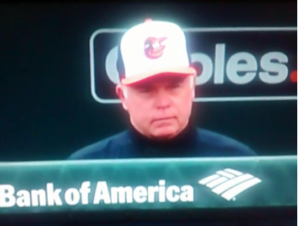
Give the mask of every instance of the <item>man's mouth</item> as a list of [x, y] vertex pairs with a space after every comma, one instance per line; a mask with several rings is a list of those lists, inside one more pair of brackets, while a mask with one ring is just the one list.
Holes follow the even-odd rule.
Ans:
[[152, 122], [156, 122], [170, 120], [174, 119], [176, 117], [160, 117], [162, 118], [157, 118], [153, 120], [152, 121]]

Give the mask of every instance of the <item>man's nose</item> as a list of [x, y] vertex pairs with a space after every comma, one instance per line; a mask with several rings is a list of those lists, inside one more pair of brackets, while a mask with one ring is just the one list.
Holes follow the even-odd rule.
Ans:
[[157, 93], [156, 100], [156, 104], [158, 108], [168, 108], [170, 105], [170, 99], [168, 93], [163, 90], [158, 90]]

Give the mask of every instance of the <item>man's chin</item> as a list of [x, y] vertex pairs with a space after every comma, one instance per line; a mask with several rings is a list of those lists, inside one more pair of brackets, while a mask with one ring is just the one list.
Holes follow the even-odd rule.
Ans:
[[154, 132], [153, 130], [152, 136], [156, 139], [171, 139], [177, 135], [177, 131], [174, 127], [168, 126], [169, 127], [160, 128], [156, 128]]

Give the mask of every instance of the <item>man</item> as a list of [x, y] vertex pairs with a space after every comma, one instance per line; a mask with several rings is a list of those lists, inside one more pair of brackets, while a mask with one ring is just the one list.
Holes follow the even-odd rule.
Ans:
[[256, 154], [250, 148], [239, 142], [227, 137], [207, 130], [196, 128], [190, 120], [192, 105], [195, 94], [195, 82], [197, 71], [191, 66], [184, 33], [178, 26], [172, 23], [148, 20], [144, 23], [136, 26], [127, 31], [122, 37], [119, 50], [119, 69], [121, 80], [120, 84], [116, 86], [116, 92], [122, 103], [123, 108], [128, 112], [131, 126], [127, 131], [121, 133], [98, 142], [82, 149], [72, 155], [69, 159], [116, 159], [123, 158], [198, 157], [251, 156]]

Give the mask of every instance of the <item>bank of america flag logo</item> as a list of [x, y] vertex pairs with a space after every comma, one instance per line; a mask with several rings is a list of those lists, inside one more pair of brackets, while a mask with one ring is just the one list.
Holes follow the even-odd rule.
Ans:
[[199, 184], [204, 185], [209, 188], [211, 189], [211, 191], [221, 196], [227, 200], [229, 201], [231, 200], [235, 200], [235, 197], [244, 191], [257, 184], [261, 182], [261, 180], [248, 173], [245, 174], [241, 172], [231, 169], [228, 168], [223, 170], [218, 171], [214, 174], [203, 179], [199, 181]]

